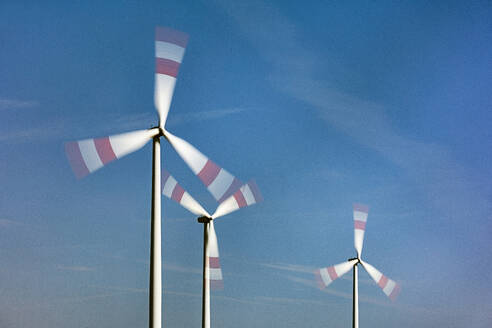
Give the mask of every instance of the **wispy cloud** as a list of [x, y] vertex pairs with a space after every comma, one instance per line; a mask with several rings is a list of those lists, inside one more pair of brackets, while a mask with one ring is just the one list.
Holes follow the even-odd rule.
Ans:
[[70, 266], [58, 265], [57, 268], [59, 270], [67, 271], [80, 272], [92, 272], [97, 270], [93, 267], [85, 266]]
[[[398, 302], [392, 302], [386, 299], [385, 296], [379, 297], [372, 297], [365, 295], [361, 295], [359, 291], [359, 302], [371, 304], [398, 309], [408, 312], [417, 313], [422, 313], [438, 315], [450, 315], [449, 309], [431, 309], [423, 307], [409, 305]], [[332, 295], [346, 299], [352, 300], [352, 293], [342, 292], [335, 290], [331, 288], [320, 289], [320, 292]], [[316, 283], [311, 280], [291, 276], [289, 279], [290, 281], [306, 286], [319, 289]], [[313, 300], [307, 299], [306, 298], [305, 302], [310, 302], [313, 304], [318, 304], [323, 305], [324, 303]], [[295, 299], [291, 300], [295, 302]]]
[[196, 112], [192, 113], [180, 114], [176, 114], [169, 117], [169, 125], [178, 125], [195, 121], [202, 121], [218, 119], [225, 117], [226, 116], [233, 115], [246, 111], [242, 108], [230, 108], [228, 109], [222, 109], [203, 111]]
[[[278, 271], [294, 273], [308, 274], [313, 276], [311, 279], [307, 279], [299, 278], [303, 281], [310, 281], [309, 286], [317, 286], [317, 282], [316, 284], [313, 274], [318, 267], [308, 266], [296, 264], [282, 263], [261, 263], [260, 265], [264, 267], [272, 269]], [[375, 285], [374, 281], [370, 279], [361, 279], [359, 276], [359, 283], [366, 284]], [[284, 277], [290, 280], [297, 279], [297, 277], [291, 275], [285, 274]], [[348, 280], [352, 280], [352, 277], [349, 275], [345, 275], [339, 278], [341, 279]]]
[[[220, 109], [201, 111], [186, 113], [170, 113], [168, 117], [166, 125], [169, 126], [176, 126], [187, 123], [219, 119], [228, 116], [237, 114], [246, 110], [242, 108], [227, 108], [225, 109]], [[157, 124], [158, 117], [156, 112], [149, 112], [143, 113], [131, 113], [123, 115], [109, 117], [108, 121], [112, 122], [113, 126], [117, 126], [120, 130], [132, 130], [149, 128]]]
[[[310, 279], [306, 279], [293, 276], [286, 276], [287, 279], [293, 282], [306, 286], [313, 288], [319, 289], [321, 292], [341, 297], [347, 299], [352, 299], [352, 293], [346, 292], [341, 292], [329, 287], [320, 290], [318, 284], [314, 280]], [[359, 299], [360, 301], [374, 304], [383, 305], [387, 306], [392, 304], [388, 301], [384, 302], [370, 297], [359, 295]]]
[[148, 293], [148, 289], [146, 288], [127, 287], [113, 286], [105, 286], [95, 285], [91, 285], [91, 287], [92, 287], [109, 290], [117, 291], [121, 292], [138, 293]]
[[8, 131], [4, 131], [0, 132], [0, 142], [4, 142], [8, 141], [14, 143], [18, 143], [36, 141], [40, 141], [48, 139], [62, 135], [64, 130], [63, 125], [56, 122], [52, 122], [42, 126], [22, 128], [17, 129]]
[[267, 263], [263, 263], [259, 265], [269, 268], [284, 271], [306, 273], [312, 274], [316, 269], [315, 267], [301, 265], [284, 263], [271, 263], [273, 264]]
[[12, 227], [25, 226], [26, 224], [19, 221], [12, 220], [8, 219], [0, 219], [0, 228], [7, 228]]
[[[273, 88], [293, 98], [309, 105], [321, 119], [333, 128], [353, 138], [356, 142], [381, 154], [388, 160], [405, 170], [409, 176], [417, 183], [435, 209], [442, 212], [442, 220], [461, 220], [465, 217], [474, 218], [490, 214], [492, 202], [477, 190], [483, 190], [484, 182], [472, 179], [472, 174], [459, 164], [447, 147], [441, 144], [418, 141], [399, 132], [387, 114], [391, 109], [384, 104], [366, 100], [337, 88], [336, 83], [325, 76], [336, 76], [347, 69], [336, 67], [340, 64], [326, 59], [326, 53], [322, 57], [308, 47], [299, 28], [272, 5], [256, 2], [231, 3], [226, 1], [219, 0], [215, 2], [231, 17], [235, 20], [242, 33], [258, 51], [259, 55], [272, 66], [268, 78]], [[331, 72], [321, 76], [318, 72]], [[262, 28], [257, 28], [260, 21]]]
[[[16, 127], [10, 127], [0, 132], [0, 142], [18, 143], [42, 141], [61, 137], [78, 140], [93, 137], [98, 137], [109, 134], [116, 134], [130, 131], [150, 128], [157, 125], [158, 119], [157, 113], [153, 111], [137, 112], [122, 114], [105, 114], [96, 122], [85, 119], [81, 123], [80, 118], [74, 119], [65, 118], [62, 120], [57, 118], [49, 120], [30, 122], [31, 126], [18, 123]], [[231, 115], [235, 115], [246, 110], [242, 108], [228, 108], [181, 114], [179, 113], [169, 115], [167, 126], [175, 126], [196, 121], [203, 121], [219, 119]], [[33, 101], [21, 101], [5, 99], [0, 98], [0, 109], [36, 107], [38, 103]]]
[[0, 97], [0, 110], [21, 109], [30, 108], [35, 107], [39, 105], [39, 101], [29, 100], [24, 100]]
[[197, 274], [201, 275], [202, 273], [202, 269], [195, 267], [188, 267], [177, 264], [166, 262], [165, 261], [163, 267], [165, 271], [179, 272], [184, 273]]

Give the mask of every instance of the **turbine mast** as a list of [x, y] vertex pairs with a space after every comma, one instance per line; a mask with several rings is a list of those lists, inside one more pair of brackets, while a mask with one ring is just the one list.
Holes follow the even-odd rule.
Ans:
[[351, 258], [347, 260], [350, 261], [357, 260], [353, 266], [353, 316], [352, 327], [355, 328], [359, 328], [359, 318], [358, 297], [358, 264], [360, 263], [360, 259], [358, 258]]
[[352, 327], [354, 328], [358, 328], [359, 326], [359, 320], [358, 299], [358, 263], [356, 263], [353, 267], [353, 323]]
[[149, 328], [162, 328], [162, 269], [161, 246], [161, 165], [160, 142], [160, 137], [161, 133], [153, 137], [153, 154], [152, 177], [151, 225], [151, 247], [150, 252], [149, 307]]
[[198, 222], [203, 224], [204, 229], [203, 248], [203, 271], [202, 303], [202, 328], [210, 328], [210, 288], [209, 265], [207, 264], [208, 258], [208, 243], [209, 235], [208, 237], [209, 226], [211, 219], [205, 216], [203, 216], [198, 218]]

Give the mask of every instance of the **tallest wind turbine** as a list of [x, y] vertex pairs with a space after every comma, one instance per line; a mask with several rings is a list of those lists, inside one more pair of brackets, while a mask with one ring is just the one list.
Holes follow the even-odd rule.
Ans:
[[161, 240], [161, 170], [160, 137], [164, 137], [172, 146], [218, 201], [222, 201], [232, 194], [241, 186], [241, 182], [229, 173], [209, 159], [189, 143], [165, 130], [165, 126], [180, 65], [184, 56], [185, 50], [188, 40], [188, 35], [182, 32], [163, 27], [157, 27], [155, 43], [156, 63], [154, 100], [159, 117], [159, 125], [150, 129], [131, 132], [107, 137], [70, 142], [65, 143], [65, 150], [71, 166], [76, 176], [81, 178], [95, 171], [109, 163], [141, 148], [149, 141], [153, 140], [152, 179], [151, 223], [150, 277], [149, 296], [149, 328], [162, 328], [162, 273]]

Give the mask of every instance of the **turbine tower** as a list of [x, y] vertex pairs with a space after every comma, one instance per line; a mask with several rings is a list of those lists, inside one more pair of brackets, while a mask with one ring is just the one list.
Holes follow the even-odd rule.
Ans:
[[149, 298], [149, 328], [162, 328], [162, 269], [161, 244], [161, 171], [160, 138], [164, 137], [171, 145], [217, 200], [225, 199], [241, 186], [240, 181], [205, 156], [189, 143], [166, 130], [165, 126], [180, 65], [184, 56], [185, 50], [188, 40], [188, 34], [165, 27], [156, 27], [155, 42], [156, 69], [155, 74], [155, 88], [154, 99], [159, 118], [159, 125], [147, 130], [142, 130], [100, 138], [69, 142], [65, 143], [65, 150], [71, 166], [78, 179], [82, 178], [104, 166], [114, 160], [118, 159], [141, 148], [149, 141], [153, 140], [152, 177], [151, 220], [150, 275]]
[[336, 279], [348, 272], [352, 267], [353, 271], [353, 309], [352, 328], [359, 328], [358, 289], [358, 264], [362, 265], [372, 278], [389, 298], [394, 301], [400, 291], [400, 286], [392, 280], [387, 277], [370, 264], [362, 260], [362, 252], [364, 236], [368, 214], [368, 207], [361, 204], [353, 204], [354, 231], [354, 246], [358, 257], [348, 259], [348, 261], [329, 267], [317, 269], [315, 273], [320, 289], [324, 288], [330, 284]]
[[240, 208], [252, 205], [262, 201], [262, 197], [254, 181], [251, 181], [241, 187], [230, 196], [220, 203], [213, 215], [208, 214], [206, 210], [186, 192], [168, 172], [164, 170], [162, 182], [163, 188], [163, 195], [175, 201], [192, 213], [198, 216], [198, 222], [204, 224], [203, 253], [202, 317], [202, 328], [210, 328], [210, 288], [215, 289], [221, 289], [223, 285], [222, 272], [220, 266], [218, 245], [217, 238], [214, 227], [214, 220], [220, 217], [230, 213]]

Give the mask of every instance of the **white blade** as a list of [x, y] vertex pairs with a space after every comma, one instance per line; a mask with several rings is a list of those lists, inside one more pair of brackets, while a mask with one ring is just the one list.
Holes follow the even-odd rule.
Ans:
[[175, 178], [169, 174], [166, 170], [162, 170], [162, 194], [171, 199], [175, 201], [188, 210], [193, 213], [199, 216], [203, 216], [210, 217], [208, 213], [197, 201], [192, 198], [190, 194], [183, 189], [177, 182]]
[[361, 261], [362, 265], [372, 278], [389, 298], [394, 301], [398, 295], [400, 291], [400, 285], [395, 282], [384, 275], [374, 267], [368, 263]]
[[216, 200], [220, 203], [226, 199], [240, 188], [243, 183], [228, 172], [228, 171], [220, 167], [204, 155], [187, 141], [175, 136], [168, 131], [164, 131], [164, 135], [179, 155], [190, 168], [193, 172], [199, 178]]
[[210, 287], [212, 290], [223, 289], [223, 282], [222, 273], [219, 260], [219, 252], [217, 238], [214, 228], [213, 219], [208, 224], [208, 245], [207, 249], [208, 251], [206, 263], [206, 268], [207, 274], [210, 280]]
[[89, 139], [65, 143], [65, 149], [67, 157], [74, 172], [77, 178], [81, 178], [93, 172], [114, 160], [122, 157], [141, 148], [150, 140], [159, 133], [159, 129], [152, 129], [148, 130], [141, 130], [112, 136], [94, 139]]
[[353, 260], [345, 262], [329, 267], [323, 268], [318, 269], [314, 272], [320, 288], [324, 288], [330, 284], [336, 279], [340, 277], [349, 271], [357, 262], [357, 260]]
[[354, 246], [360, 259], [362, 251], [365, 230], [368, 214], [369, 209], [366, 205], [358, 204], [354, 204], [353, 207], [354, 231]]
[[172, 98], [177, 75], [183, 58], [188, 40], [188, 34], [165, 27], [156, 27], [155, 45], [156, 55], [155, 90], [155, 94], [154, 98], [156, 108], [159, 114], [159, 126], [164, 127], [169, 110]]
[[215, 219], [230, 213], [240, 208], [252, 205], [262, 201], [262, 197], [260, 192], [255, 182], [252, 180], [243, 186], [232, 195], [221, 203], [218, 207], [215, 212], [212, 216]]

